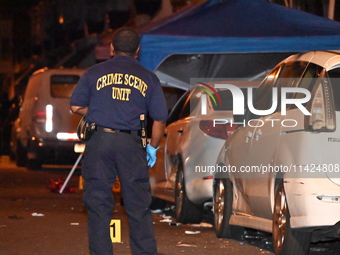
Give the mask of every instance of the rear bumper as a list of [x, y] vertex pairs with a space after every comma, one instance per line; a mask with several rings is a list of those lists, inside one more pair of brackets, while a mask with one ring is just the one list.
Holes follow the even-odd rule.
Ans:
[[31, 140], [27, 152], [28, 159], [38, 159], [42, 162], [49, 163], [49, 162], [54, 163], [72, 162], [77, 157], [77, 153], [75, 153], [74, 148], [75, 144], [80, 142], [72, 141], [62, 141], [55, 139], [37, 139], [35, 140]]
[[196, 178], [198, 179], [193, 179], [192, 181], [187, 183], [186, 188], [187, 195], [190, 201], [196, 204], [202, 204], [207, 201], [212, 200], [213, 192], [212, 193], [213, 187], [212, 189], [213, 184], [213, 180], [211, 179], [200, 179]]
[[340, 196], [340, 186], [331, 181], [326, 177], [324, 178], [305, 178], [301, 179], [299, 178], [285, 179], [285, 187], [288, 205], [291, 216], [291, 226], [294, 228], [319, 228], [336, 225], [340, 219]]
[[73, 150], [76, 143], [80, 143], [80, 141], [63, 141], [55, 139], [45, 139], [40, 141], [40, 147], [45, 148], [50, 148], [54, 149], [63, 148], [68, 148]]

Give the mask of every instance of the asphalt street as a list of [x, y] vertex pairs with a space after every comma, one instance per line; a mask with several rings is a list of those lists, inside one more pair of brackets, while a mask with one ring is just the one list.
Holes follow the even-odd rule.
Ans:
[[[12, 162], [5, 164], [0, 164], [0, 255], [89, 255], [87, 237], [87, 215], [86, 210], [81, 201], [82, 193], [80, 182], [80, 169], [76, 170], [62, 194], [58, 192], [58, 184], [65, 180], [72, 166], [50, 166], [38, 171], [29, 171], [25, 168], [18, 168]], [[233, 255], [244, 255], [273, 254], [270, 235], [255, 236], [251, 234], [238, 240], [218, 239], [209, 221], [194, 225], [178, 225], [172, 217], [173, 211], [170, 204], [167, 209], [153, 214], [155, 231], [159, 249], [159, 253], [170, 255], [187, 254], [204, 255], [209, 254], [220, 255], [224, 254]], [[119, 193], [115, 193], [116, 203], [112, 218], [121, 220], [121, 241], [113, 243], [115, 254], [130, 255], [128, 232], [128, 225], [123, 203], [121, 201]], [[321, 246], [312, 247], [311, 255], [340, 254], [331, 244]]]

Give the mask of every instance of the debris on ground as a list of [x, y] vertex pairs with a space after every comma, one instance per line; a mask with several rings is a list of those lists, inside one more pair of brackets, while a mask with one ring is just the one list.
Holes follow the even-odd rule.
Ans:
[[180, 226], [181, 224], [182, 223], [173, 222], [169, 222], [169, 225], [174, 226]]
[[[50, 179], [51, 183], [48, 187], [52, 192], [54, 192], [59, 193], [64, 183], [64, 180], [61, 178], [60, 178], [57, 180]], [[66, 186], [63, 191], [65, 193], [73, 193], [77, 190], [73, 187], [71, 187], [67, 185]]]
[[35, 212], [31, 214], [33, 217], [43, 217], [46, 216], [42, 213], [39, 213]]
[[185, 231], [185, 234], [199, 234], [202, 232], [200, 231]]
[[197, 247], [197, 245], [193, 244], [186, 243], [180, 242], [179, 243], [178, 241], [177, 246], [184, 247]]
[[196, 227], [204, 227], [211, 228], [214, 226], [212, 224], [204, 222], [202, 222], [198, 224], [191, 224], [191, 226]]
[[160, 222], [164, 222], [171, 223], [172, 221], [172, 219], [163, 219], [161, 220], [160, 221]]
[[163, 218], [159, 221], [162, 222], [171, 223], [172, 221], [172, 217], [164, 214], [159, 215]]
[[163, 212], [161, 209], [157, 209], [156, 210], [152, 210], [150, 211], [154, 214], [159, 214]]

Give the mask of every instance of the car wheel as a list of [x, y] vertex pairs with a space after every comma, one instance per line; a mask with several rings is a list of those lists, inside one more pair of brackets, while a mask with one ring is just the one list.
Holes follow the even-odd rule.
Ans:
[[214, 225], [217, 237], [222, 238], [237, 238], [241, 236], [244, 231], [242, 227], [228, 224], [232, 213], [233, 195], [233, 187], [232, 183], [229, 178], [223, 178], [221, 179], [215, 179], [213, 203]]
[[24, 147], [20, 141], [21, 140], [17, 140], [16, 151], [16, 165], [20, 167], [22, 167], [26, 166], [27, 162], [27, 151], [25, 147]]
[[202, 215], [202, 209], [197, 205], [191, 202], [188, 198], [186, 194], [184, 175], [183, 168], [179, 167], [176, 174], [175, 191], [175, 217], [178, 223], [179, 222], [180, 222], [184, 224], [191, 223], [199, 223], [201, 219]]
[[31, 140], [28, 141], [27, 150], [27, 166], [26, 164], [27, 169], [32, 170], [40, 170], [42, 166], [42, 164], [43, 154], [40, 152], [39, 154], [37, 147], [38, 147], [36, 143], [35, 143]]
[[289, 209], [287, 203], [283, 182], [281, 181], [276, 190], [273, 217], [273, 229], [272, 233], [273, 239], [273, 243], [275, 254], [280, 255], [287, 255], [291, 254], [298, 255], [303, 255], [308, 254], [310, 246], [311, 238], [311, 233], [297, 230], [291, 228], [290, 223], [290, 214]]

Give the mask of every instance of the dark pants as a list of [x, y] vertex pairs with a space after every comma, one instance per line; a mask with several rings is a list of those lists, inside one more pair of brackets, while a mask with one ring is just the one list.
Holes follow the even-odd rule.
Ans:
[[102, 131], [96, 131], [86, 145], [83, 162], [82, 175], [85, 181], [84, 188], [83, 202], [87, 208], [88, 212], [89, 246], [92, 255], [113, 255], [112, 243], [110, 236], [110, 224], [114, 203], [112, 188], [118, 174], [121, 185], [124, 204], [128, 217], [130, 232], [130, 244], [133, 255], [144, 255], [148, 254], [153, 255], [157, 254], [157, 250], [151, 213], [149, 208], [151, 201], [151, 197], [149, 179], [146, 158], [146, 154], [142, 147], [139, 136], [125, 133], [109, 133]]

